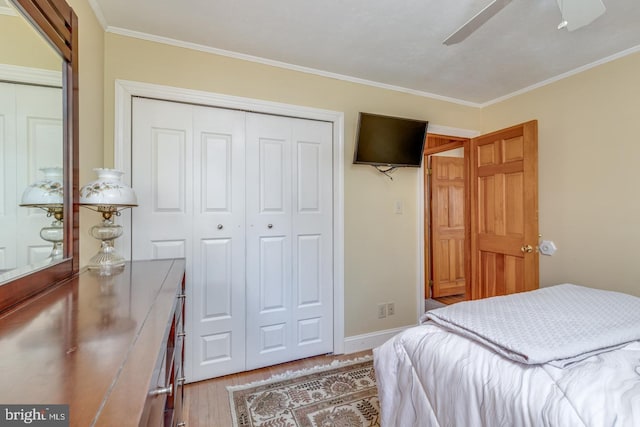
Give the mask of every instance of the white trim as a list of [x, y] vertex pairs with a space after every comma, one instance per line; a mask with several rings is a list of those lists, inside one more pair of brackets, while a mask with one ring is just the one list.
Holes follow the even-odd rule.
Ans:
[[[424, 287], [425, 277], [425, 265], [424, 261], [425, 255], [425, 245], [424, 238], [425, 232], [424, 223], [425, 219], [424, 180], [424, 173], [425, 163], [424, 160], [417, 178], [417, 205], [416, 203], [418, 223], [417, 225], [418, 247], [418, 273], [417, 275], [418, 279], [416, 295], [417, 295], [417, 320], [424, 313], [425, 295]], [[428, 133], [468, 138], [472, 138], [481, 135], [479, 131], [429, 124], [428, 129]]]
[[[125, 180], [131, 183], [131, 105], [132, 97], [136, 96], [240, 110], [326, 121], [333, 123], [333, 135], [334, 145], [333, 149], [334, 215], [334, 278], [333, 353], [338, 354], [344, 353], [344, 174], [344, 113], [340, 112], [233, 96], [133, 81], [115, 80], [114, 167], [125, 172]], [[119, 249], [126, 258], [130, 258], [130, 236], [126, 232], [119, 241]], [[121, 220], [131, 222], [130, 213], [124, 211]]]
[[407, 326], [397, 328], [378, 331], [354, 336], [346, 337], [344, 341], [344, 345], [345, 349], [344, 353], [348, 354], [362, 351], [372, 349], [381, 345], [394, 336], [412, 326], [413, 325]]
[[15, 6], [11, 0], [0, 0], [0, 15], [17, 16], [21, 16], [17, 11]]
[[18, 13], [12, 8], [8, 6], [0, 6], [0, 15], [17, 16], [18, 16]]
[[471, 130], [452, 127], [434, 124], [429, 123], [427, 131], [428, 133], [449, 136], [461, 137], [468, 138], [472, 138], [477, 136], [481, 133], [475, 130]]
[[408, 88], [373, 81], [297, 65], [241, 53], [226, 50], [170, 38], [107, 25], [96, 0], [88, 0], [94, 10], [96, 16], [107, 32], [124, 36], [213, 54], [277, 67], [335, 79], [413, 95], [481, 109], [508, 99], [531, 91], [606, 63], [640, 51], [640, 45], [622, 51], [591, 63], [508, 94], [485, 102], [475, 102]]
[[630, 48], [583, 66], [577, 68], [527, 87], [514, 92], [478, 105], [477, 103], [477, 107], [484, 108], [517, 96], [556, 82], [604, 64], [621, 58], [635, 53], [640, 52], [640, 45]]
[[166, 37], [140, 32], [118, 27], [108, 26], [106, 31], [115, 34], [138, 39], [179, 47], [237, 59], [276, 67], [320, 76], [379, 88], [452, 103], [466, 106], [479, 108], [481, 104], [454, 98], [435, 94], [427, 92], [373, 81], [312, 68], [297, 65], [241, 53], [216, 48], [194, 43], [182, 41]]
[[107, 22], [105, 18], [101, 7], [100, 6], [99, 2], [96, 0], [88, 0], [88, 2], [96, 17], [103, 29], [104, 30], [106, 31], [108, 27]]
[[425, 222], [424, 174], [426, 160], [424, 158], [417, 177], [417, 201], [416, 205], [418, 222], [417, 225], [417, 250], [417, 267], [418, 265], [416, 295], [417, 301], [416, 316], [417, 321], [424, 312], [425, 302], [425, 284], [425, 244], [424, 239], [425, 233], [424, 220]]
[[62, 88], [62, 72], [58, 71], [35, 68], [25, 67], [16, 65], [0, 64], [0, 80], [5, 81], [18, 83], [40, 85]]

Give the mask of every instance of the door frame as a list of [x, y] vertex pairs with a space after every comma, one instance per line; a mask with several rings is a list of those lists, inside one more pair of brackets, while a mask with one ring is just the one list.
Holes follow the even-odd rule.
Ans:
[[[417, 307], [417, 320], [421, 317], [424, 312], [425, 297], [426, 261], [427, 251], [425, 239], [426, 234], [425, 225], [427, 204], [426, 206], [425, 194], [424, 169], [428, 166], [424, 160], [417, 178], [418, 182], [417, 184], [418, 212], [417, 216], [418, 222], [417, 244], [419, 249], [418, 252], [418, 258]], [[458, 137], [468, 138], [470, 139], [480, 135], [481, 131], [436, 125], [430, 123], [428, 127], [428, 133]], [[469, 161], [470, 149], [469, 141], [463, 145], [465, 150], [465, 165]], [[441, 150], [431, 150], [426, 156], [451, 149], [451, 147], [445, 147]], [[465, 249], [465, 256], [467, 255], [467, 251], [470, 247]], [[467, 291], [469, 291], [469, 283], [467, 283]], [[469, 194], [465, 194], [466, 201]], [[465, 267], [468, 261], [465, 260]], [[470, 232], [465, 229], [465, 233]]]
[[[333, 287], [333, 354], [344, 354], [344, 177], [344, 112], [326, 110], [202, 91], [126, 80], [115, 80], [114, 123], [114, 168], [124, 171], [124, 181], [131, 184], [131, 167], [132, 97], [142, 97], [222, 108], [247, 111], [298, 118], [325, 121], [333, 124]], [[116, 244], [125, 258], [130, 259], [130, 234], [125, 232]], [[124, 224], [131, 224], [131, 212], [124, 210], [121, 219]]]

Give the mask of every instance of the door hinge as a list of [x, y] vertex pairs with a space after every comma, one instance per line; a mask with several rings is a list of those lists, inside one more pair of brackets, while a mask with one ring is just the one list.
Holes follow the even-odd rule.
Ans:
[[426, 168], [426, 174], [427, 176], [431, 176], [432, 174], [432, 168]]

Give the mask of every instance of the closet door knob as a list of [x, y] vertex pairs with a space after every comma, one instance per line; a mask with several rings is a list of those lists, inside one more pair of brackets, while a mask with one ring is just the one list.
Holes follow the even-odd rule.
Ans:
[[223, 229], [223, 225], [222, 224], [218, 224], [217, 227], [218, 231], [219, 230]]
[[268, 224], [267, 228], [268, 227], [270, 229], [274, 228], [273, 227], [273, 224]]

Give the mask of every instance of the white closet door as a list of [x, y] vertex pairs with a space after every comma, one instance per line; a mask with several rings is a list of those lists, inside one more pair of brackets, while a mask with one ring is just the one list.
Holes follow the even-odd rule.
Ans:
[[40, 168], [63, 166], [62, 89], [20, 84], [0, 83], [0, 163], [2, 167], [2, 185], [0, 185], [0, 270], [15, 268], [47, 259], [51, 255], [52, 244], [40, 238], [40, 229], [53, 223], [53, 218], [47, 217], [45, 211], [37, 208], [28, 208], [19, 206], [23, 191], [31, 184], [45, 177]]
[[133, 104], [132, 185], [138, 196], [139, 207], [132, 209], [132, 259], [187, 257], [186, 285], [187, 303], [185, 375], [190, 382], [244, 370], [244, 289], [244, 113], [240, 112], [137, 98]]
[[[62, 89], [27, 85], [16, 85], [17, 107], [16, 116], [17, 121], [18, 155], [18, 183], [24, 183], [24, 187], [44, 177], [41, 168], [63, 166], [63, 109]], [[19, 242], [18, 254], [23, 253], [25, 263], [33, 263], [48, 258], [51, 252], [52, 244], [41, 239], [39, 233], [40, 229], [51, 224], [53, 218], [47, 217], [45, 211], [35, 208], [20, 208], [18, 216]], [[17, 200], [21, 200], [21, 192]], [[23, 232], [28, 229], [28, 233]]]
[[131, 181], [138, 198], [138, 207], [132, 208], [132, 259], [137, 260], [186, 257], [188, 270], [191, 265], [191, 218], [193, 214], [193, 172], [191, 167], [193, 131], [192, 106], [183, 104], [158, 101], [134, 97], [132, 111], [132, 161], [133, 165]]
[[332, 182], [332, 129], [329, 123], [264, 115], [144, 99], [133, 99], [132, 184], [138, 196], [140, 206], [132, 210], [132, 259], [187, 257], [187, 303], [186, 378], [190, 382], [333, 351]]
[[16, 124], [15, 85], [6, 83], [0, 83], [0, 164], [2, 168], [2, 185], [0, 185], [0, 271], [7, 269], [13, 269], [17, 267], [17, 227], [16, 227], [19, 199], [15, 189], [20, 187], [17, 182], [17, 167]]
[[332, 351], [332, 250], [331, 125], [327, 123], [257, 114], [247, 114], [247, 299], [247, 370]]
[[192, 371], [188, 371], [188, 380], [193, 381], [210, 378], [244, 370], [245, 340], [245, 236], [244, 191], [245, 170], [244, 165], [244, 112], [203, 107], [194, 107], [194, 155], [193, 159], [195, 208], [192, 220], [194, 232], [190, 295], [187, 300], [189, 315], [193, 320], [187, 336], [191, 335], [190, 348], [187, 357], [191, 359]]

